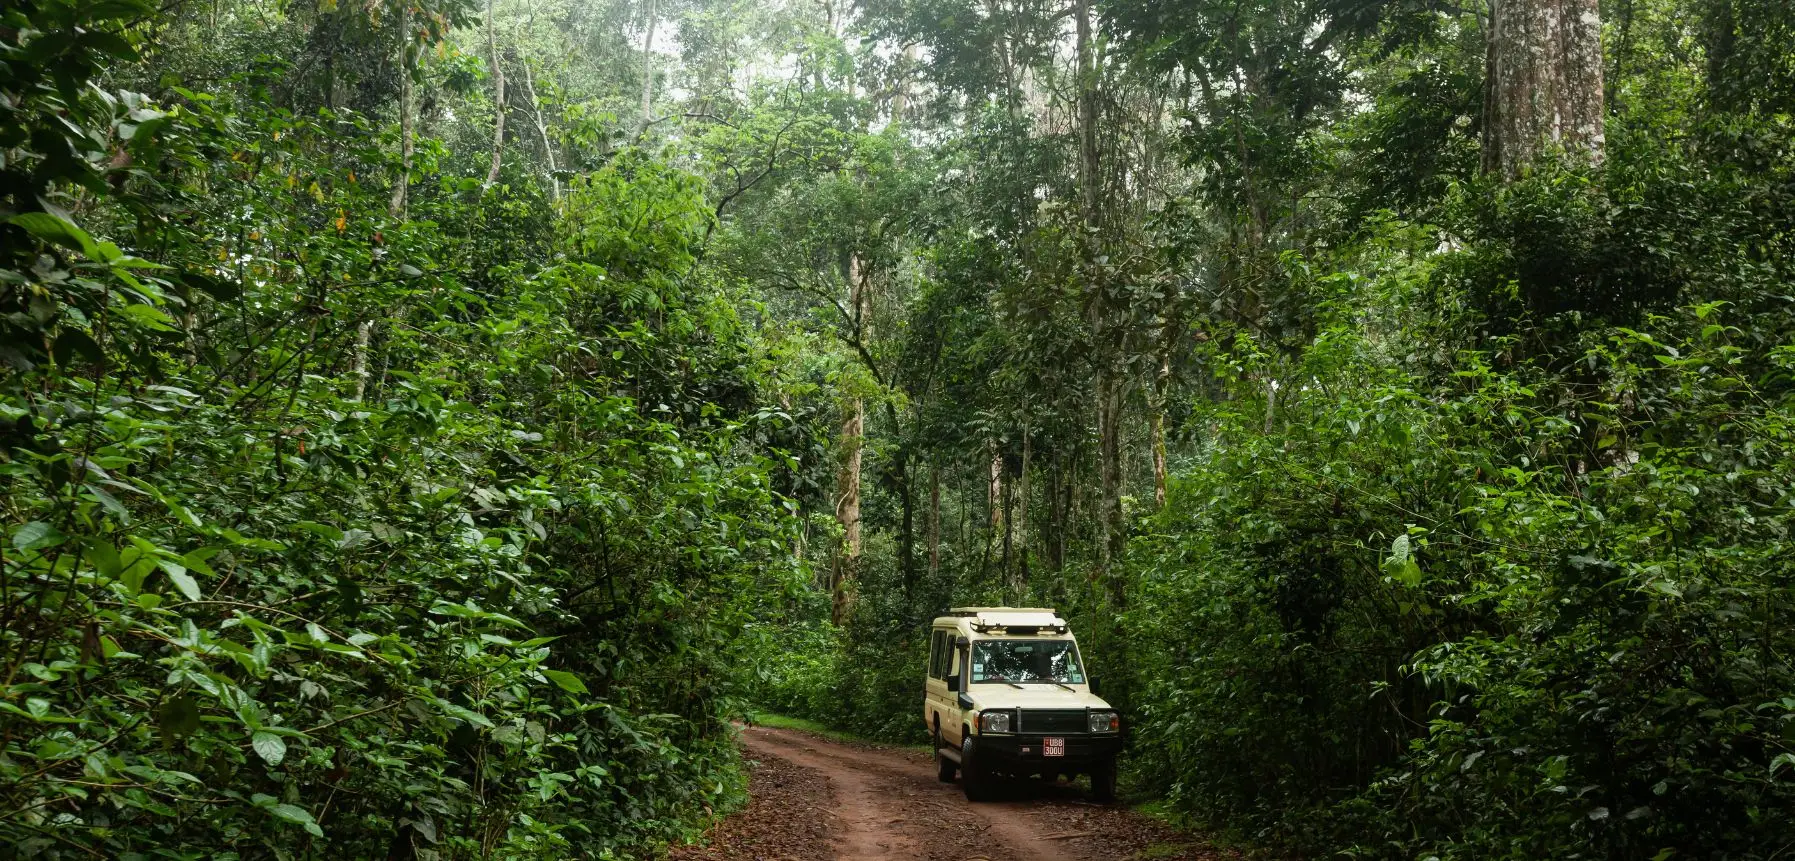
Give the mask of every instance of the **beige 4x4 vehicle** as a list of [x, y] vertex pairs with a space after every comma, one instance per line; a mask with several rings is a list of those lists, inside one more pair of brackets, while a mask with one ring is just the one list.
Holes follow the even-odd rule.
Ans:
[[950, 783], [958, 771], [966, 796], [975, 802], [988, 798], [994, 778], [1001, 776], [1054, 778], [1089, 775], [1096, 800], [1111, 801], [1115, 793], [1116, 758], [1121, 746], [1119, 717], [1114, 709], [1091, 691], [1074, 636], [1052, 609], [959, 607], [933, 621], [924, 710], [925, 722], [933, 738], [940, 779]]

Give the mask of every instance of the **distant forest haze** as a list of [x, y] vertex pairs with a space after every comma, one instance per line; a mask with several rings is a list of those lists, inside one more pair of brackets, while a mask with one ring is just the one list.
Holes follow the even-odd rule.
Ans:
[[7, 0], [0, 21], [0, 856], [41, 859], [653, 859], [747, 800], [733, 722], [764, 709], [885, 741], [918, 742], [930, 618], [952, 605], [1052, 606], [1068, 618], [1126, 733], [1121, 793], [1265, 858], [1782, 860], [1795, 856], [1795, 11], [1787, 0], [240, 0]]

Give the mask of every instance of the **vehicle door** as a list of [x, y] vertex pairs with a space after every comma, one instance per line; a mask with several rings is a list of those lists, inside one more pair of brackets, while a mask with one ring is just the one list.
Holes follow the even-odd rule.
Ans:
[[942, 629], [933, 629], [930, 634], [928, 657], [925, 678], [925, 690], [923, 715], [925, 723], [925, 729], [932, 730], [936, 724], [945, 684], [939, 671], [942, 662], [943, 634]]
[[963, 712], [960, 706], [959, 696], [965, 689], [969, 645], [952, 630], [943, 631], [943, 658], [941, 674], [939, 709], [942, 735], [945, 742], [956, 749], [962, 744]]
[[950, 629], [936, 628], [931, 631], [930, 649], [925, 698], [925, 726], [931, 730], [939, 723], [945, 740], [953, 738], [950, 728], [955, 722], [956, 694], [949, 690], [948, 679], [951, 672], [953, 633]]

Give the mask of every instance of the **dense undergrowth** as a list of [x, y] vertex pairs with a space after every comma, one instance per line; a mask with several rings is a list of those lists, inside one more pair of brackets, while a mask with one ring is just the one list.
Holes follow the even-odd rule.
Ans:
[[[1284, 396], [1270, 434], [1262, 402], [1236, 401], [1204, 414], [1219, 433], [1176, 483], [1168, 509], [1146, 525], [1139, 603], [1125, 618], [1141, 637], [1130, 655], [1142, 681], [1137, 763], [1143, 777], [1212, 820], [1306, 847], [1348, 846], [1355, 855], [1485, 858], [1767, 857], [1791, 838], [1783, 818], [1765, 814], [1792, 801], [1788, 642], [1791, 428], [1790, 300], [1773, 294], [1646, 314], [1633, 326], [1590, 327], [1547, 347], [1516, 337], [1431, 341], [1414, 319], [1378, 312], [1426, 301], [1405, 291], [1451, 292], [1480, 261], [1410, 251], [1370, 279], [1385, 294], [1350, 303], [1294, 370], [1306, 384]], [[1688, 261], [1730, 267], [1732, 249], [1679, 249]]]
[[[125, 2], [95, 7], [44, 0], [5, 11], [0, 146], [26, 155], [3, 166], [0, 512], [6, 531], [0, 613], [0, 841], [9, 857], [74, 858], [567, 858], [636, 854], [689, 829], [742, 790], [724, 721], [744, 670], [731, 643], [805, 582], [789, 551], [794, 519], [772, 483], [787, 462], [765, 443], [788, 432], [785, 419], [766, 407], [778, 360], [738, 313], [745, 303], [693, 269], [710, 214], [696, 179], [647, 158], [622, 157], [572, 185], [567, 217], [556, 216], [529, 177], [490, 189], [438, 162], [396, 203], [384, 178], [404, 174], [367, 119], [349, 110], [304, 115], [262, 106], [256, 69], [229, 90], [141, 95], [94, 73], [134, 51], [116, 25], [149, 9]], [[450, 157], [424, 140], [419, 159]]]

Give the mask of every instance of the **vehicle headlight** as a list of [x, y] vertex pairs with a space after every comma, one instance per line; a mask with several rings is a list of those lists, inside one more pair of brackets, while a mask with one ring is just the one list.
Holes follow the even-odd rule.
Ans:
[[983, 712], [980, 716], [980, 732], [1003, 733], [1012, 732], [1012, 713], [1008, 711]]
[[1092, 733], [1104, 733], [1117, 732], [1119, 728], [1119, 718], [1116, 712], [1110, 711], [1093, 711], [1088, 714], [1088, 731]]

